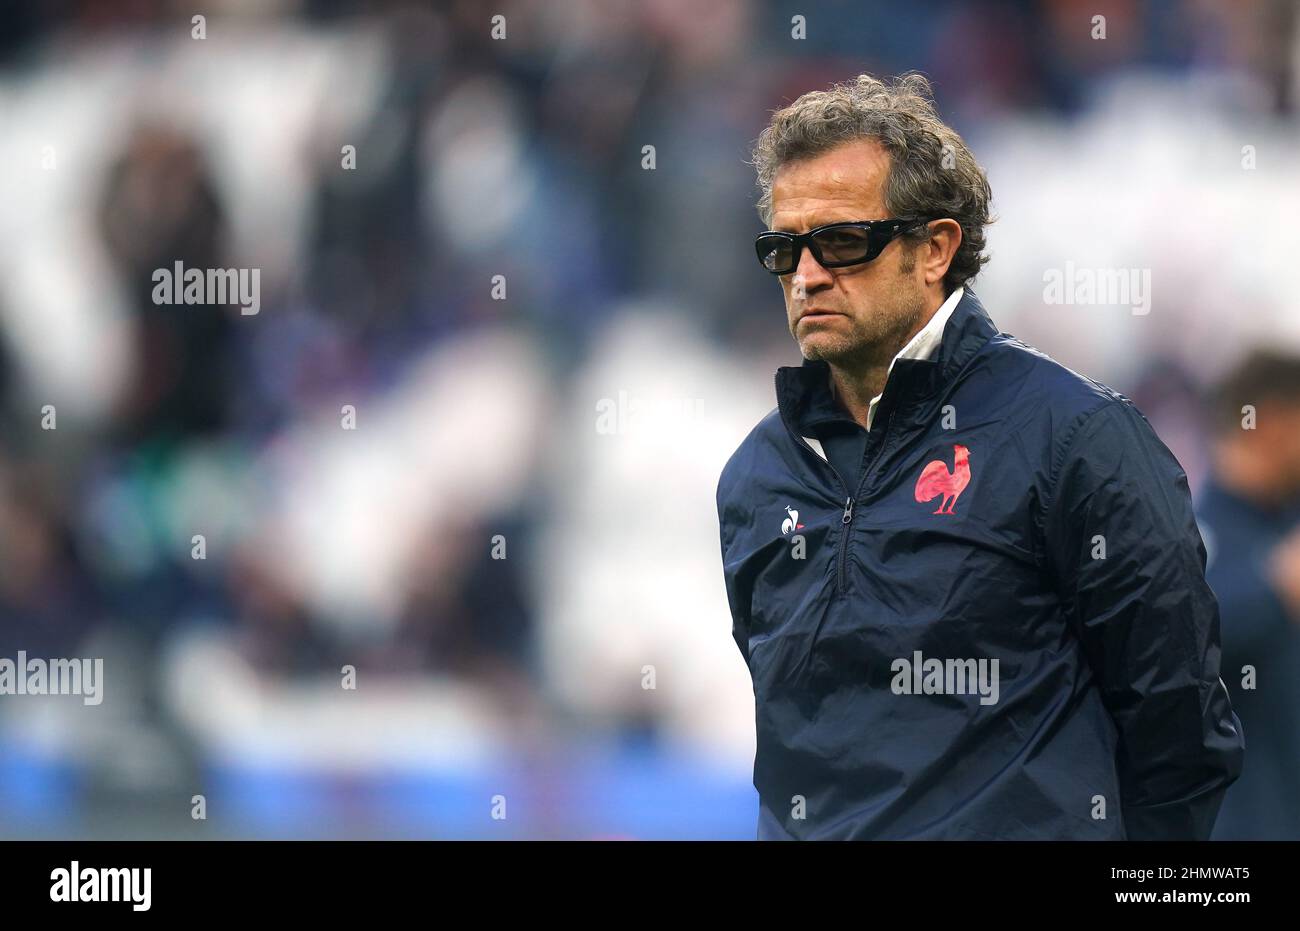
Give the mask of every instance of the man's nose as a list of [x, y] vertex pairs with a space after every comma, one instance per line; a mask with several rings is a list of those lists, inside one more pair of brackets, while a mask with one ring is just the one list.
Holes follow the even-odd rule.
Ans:
[[818, 262], [811, 249], [805, 246], [802, 250], [799, 261], [795, 271], [796, 278], [802, 280], [804, 290], [813, 290], [820, 286], [827, 285], [833, 281], [832, 274]]

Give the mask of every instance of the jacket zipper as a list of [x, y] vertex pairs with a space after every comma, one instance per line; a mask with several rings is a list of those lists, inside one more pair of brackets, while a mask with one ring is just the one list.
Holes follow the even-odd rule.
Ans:
[[886, 447], [895, 410], [891, 410], [877, 451], [871, 463], [863, 472], [858, 484], [856, 494], [847, 498], [842, 516], [843, 531], [841, 536], [836, 594], [844, 592], [848, 546], [851, 535], [851, 526], [853, 518], [853, 510], [856, 498], [860, 497], [867, 481], [872, 474]]
[[846, 551], [845, 540], [848, 534], [847, 525], [851, 522], [854, 499], [849, 493], [849, 488], [848, 484], [828, 459], [817, 453], [807, 441], [791, 429], [791, 433], [797, 437], [799, 443], [820, 461], [824, 463], [839, 483], [846, 496], [842, 518], [842, 522], [845, 526], [840, 543], [837, 564], [837, 581], [836, 592], [842, 591], [844, 586], [845, 555]]
[[852, 514], [854, 502], [854, 497], [846, 497], [845, 507], [842, 517], [843, 530], [840, 543], [836, 593], [843, 592], [845, 585], [845, 575], [847, 552], [847, 541], [850, 534], [849, 526], [852, 521]]

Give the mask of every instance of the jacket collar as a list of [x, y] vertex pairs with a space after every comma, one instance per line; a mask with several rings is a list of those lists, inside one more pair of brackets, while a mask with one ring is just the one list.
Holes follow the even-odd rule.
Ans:
[[[973, 291], [968, 286], [943, 328], [943, 334], [936, 351], [924, 358], [909, 358], [904, 352], [895, 357], [873, 424], [885, 423], [893, 411], [898, 410], [907, 421], [914, 423], [924, 421], [928, 415], [927, 403], [937, 396], [945, 385], [950, 384], [967, 364], [998, 330]], [[780, 366], [775, 379], [777, 403], [782, 419], [790, 429], [801, 435], [810, 434], [812, 424], [839, 417], [848, 418], [832, 399], [830, 366], [825, 361], [804, 359], [802, 366]]]

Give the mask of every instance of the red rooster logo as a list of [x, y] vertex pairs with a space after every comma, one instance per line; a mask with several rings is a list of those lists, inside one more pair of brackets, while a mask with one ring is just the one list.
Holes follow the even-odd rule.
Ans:
[[917, 502], [927, 502], [938, 496], [943, 495], [939, 508], [933, 514], [953, 514], [953, 508], [957, 499], [970, 482], [969, 451], [965, 445], [954, 444], [955, 458], [955, 468], [951, 473], [943, 460], [934, 460], [926, 465], [918, 479], [915, 488], [915, 497]]

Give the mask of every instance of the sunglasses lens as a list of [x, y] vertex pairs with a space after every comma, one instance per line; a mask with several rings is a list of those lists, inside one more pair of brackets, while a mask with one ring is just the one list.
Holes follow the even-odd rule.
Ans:
[[776, 236], [760, 236], [757, 241], [757, 250], [759, 261], [766, 270], [774, 274], [785, 274], [793, 269], [793, 245], [787, 238]]
[[871, 250], [871, 239], [868, 231], [859, 227], [839, 227], [825, 230], [817, 234], [814, 239], [828, 265], [848, 264], [860, 262], [867, 258]]

